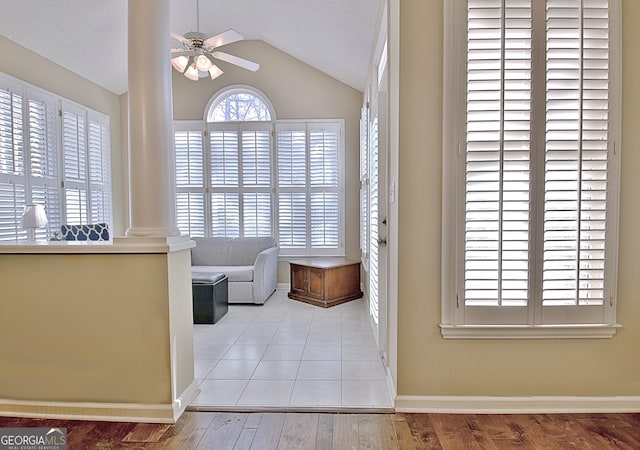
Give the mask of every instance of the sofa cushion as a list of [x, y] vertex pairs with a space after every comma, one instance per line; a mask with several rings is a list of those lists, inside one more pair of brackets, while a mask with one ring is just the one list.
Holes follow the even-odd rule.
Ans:
[[238, 265], [243, 266], [255, 264], [257, 256], [259, 253], [268, 248], [275, 246], [275, 239], [272, 237], [247, 237], [234, 239], [230, 244], [228, 250], [227, 258], [224, 263], [225, 265], [234, 266]]
[[224, 273], [227, 277], [229, 282], [253, 282], [253, 273], [254, 265], [250, 265], [248, 266], [192, 266], [192, 273], [198, 272], [201, 273]]
[[[229, 248], [233, 239], [224, 237], [216, 237], [214, 238], [191, 238], [196, 243], [196, 247], [191, 249], [191, 264], [194, 266], [228, 265], [228, 256]], [[255, 257], [253, 262], [255, 262]]]

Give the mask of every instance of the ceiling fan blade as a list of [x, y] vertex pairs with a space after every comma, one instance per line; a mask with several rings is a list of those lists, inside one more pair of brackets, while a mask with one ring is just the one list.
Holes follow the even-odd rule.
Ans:
[[214, 48], [218, 47], [238, 41], [244, 39], [241, 34], [234, 30], [231, 29], [224, 32], [220, 33], [205, 40], [203, 44], [210, 46]]
[[238, 66], [251, 71], [256, 71], [260, 68], [259, 64], [236, 56], [223, 52], [217, 51], [211, 54], [215, 58]]
[[181, 56], [194, 56], [195, 52], [190, 50], [178, 49], [172, 49], [171, 52], [171, 57], [173, 58]]
[[188, 41], [188, 39], [177, 33], [173, 32], [170, 33], [170, 34], [172, 38], [177, 40], [182, 43], [183, 42]]

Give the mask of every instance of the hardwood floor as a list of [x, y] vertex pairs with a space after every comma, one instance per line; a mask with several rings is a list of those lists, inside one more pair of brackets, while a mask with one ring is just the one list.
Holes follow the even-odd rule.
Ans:
[[187, 411], [175, 425], [107, 422], [73, 421], [46, 419], [0, 418], [0, 427], [67, 427], [69, 450], [110, 449], [165, 449], [180, 450], [203, 449], [219, 450], [232, 449], [336, 449], [451, 449], [456, 450], [479, 449], [640, 449], [640, 414], [469, 415], [423, 414], [340, 414], [318, 413], [224, 413]]

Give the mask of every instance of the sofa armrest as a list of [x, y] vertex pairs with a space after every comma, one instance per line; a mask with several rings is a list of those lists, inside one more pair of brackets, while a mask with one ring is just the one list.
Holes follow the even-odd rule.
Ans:
[[257, 255], [256, 261], [254, 267], [253, 296], [254, 303], [263, 303], [273, 292], [277, 286], [277, 271], [279, 247], [271, 247], [264, 250]]

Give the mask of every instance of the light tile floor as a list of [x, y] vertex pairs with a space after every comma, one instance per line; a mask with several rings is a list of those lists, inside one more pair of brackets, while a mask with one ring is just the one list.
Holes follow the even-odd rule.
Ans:
[[277, 290], [264, 305], [230, 305], [229, 311], [216, 325], [194, 325], [195, 375], [201, 391], [191, 405], [198, 408], [237, 407], [245, 409], [250, 407], [351, 409], [372, 408], [379, 409], [392, 407], [387, 387], [384, 368], [370, 327], [364, 300], [360, 299], [326, 309], [287, 299], [286, 290]]

